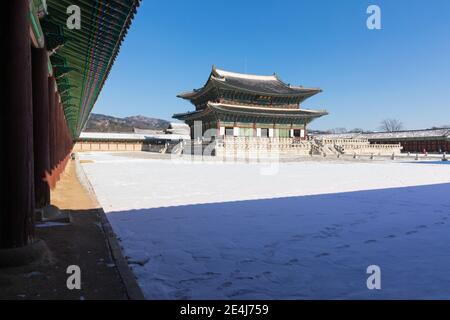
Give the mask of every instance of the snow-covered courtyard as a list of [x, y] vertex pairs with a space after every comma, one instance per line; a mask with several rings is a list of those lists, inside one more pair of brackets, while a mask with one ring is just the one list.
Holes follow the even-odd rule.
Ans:
[[[80, 153], [84, 169], [109, 219], [147, 299], [311, 299], [450, 298], [450, 166], [444, 162], [384, 161], [307, 161], [274, 165], [239, 163], [214, 163], [150, 159], [143, 155], [96, 153]], [[381, 290], [369, 290], [366, 285], [368, 265], [378, 265], [381, 269]]]

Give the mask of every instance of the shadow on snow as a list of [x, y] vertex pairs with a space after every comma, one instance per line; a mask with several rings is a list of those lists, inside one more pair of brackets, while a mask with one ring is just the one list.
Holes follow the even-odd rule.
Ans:
[[[450, 233], [448, 227], [450, 212], [450, 184], [431, 185], [293, 197], [178, 206], [125, 211], [109, 213], [108, 216], [147, 298], [172, 299], [363, 299], [450, 298]], [[368, 290], [366, 284], [367, 276], [366, 270], [369, 265], [381, 266], [382, 290]]]

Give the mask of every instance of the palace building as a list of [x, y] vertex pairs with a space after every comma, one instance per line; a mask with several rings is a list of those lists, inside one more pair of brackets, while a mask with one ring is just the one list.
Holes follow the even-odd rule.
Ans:
[[328, 114], [325, 110], [313, 110], [302, 108], [302, 104], [309, 98], [321, 92], [320, 88], [305, 88], [301, 86], [293, 86], [280, 80], [276, 74], [266, 76], [236, 73], [217, 69], [214, 65], [207, 81], [202, 88], [179, 94], [178, 97], [188, 100], [195, 106], [195, 111], [173, 115], [175, 119], [183, 120], [190, 128], [190, 141], [183, 141], [183, 154], [212, 155], [222, 157], [264, 157], [268, 155], [293, 155], [297, 156], [314, 155], [368, 154], [377, 155], [389, 155], [401, 153], [401, 147], [398, 143], [394, 144], [372, 144], [366, 139], [322, 139], [309, 136], [306, 128], [313, 120]]
[[301, 86], [293, 86], [284, 82], [275, 74], [267, 76], [244, 74], [221, 70], [213, 66], [207, 82], [202, 88], [179, 94], [178, 97], [188, 100], [195, 106], [195, 111], [186, 113], [174, 114], [174, 118], [185, 121], [191, 127], [191, 138], [194, 139], [194, 122], [201, 121], [201, 136], [208, 132], [217, 137], [250, 137], [273, 138], [295, 138], [299, 140], [307, 140], [307, 126], [311, 121], [329, 113], [322, 110], [312, 110], [304, 109], [300, 106], [305, 100], [323, 91], [317, 88], [305, 88]]

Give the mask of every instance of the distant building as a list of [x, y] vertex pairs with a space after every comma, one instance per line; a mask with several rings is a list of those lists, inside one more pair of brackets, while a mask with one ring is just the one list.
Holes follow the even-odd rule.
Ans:
[[403, 148], [403, 152], [422, 152], [424, 151], [432, 153], [441, 152], [450, 152], [450, 129], [446, 128], [442, 129], [437, 129], [415, 130], [395, 132], [389, 132], [365, 134], [364, 136], [373, 144], [386, 143], [397, 143], [401, 144]]
[[164, 134], [164, 130], [147, 129], [133, 128], [133, 132], [136, 134], [148, 135], [163, 134]]
[[172, 122], [168, 125], [170, 126], [165, 130], [165, 133], [170, 134], [181, 135], [185, 137], [185, 139], [189, 139], [190, 137], [190, 129], [188, 125], [184, 123], [180, 123]]
[[76, 142], [73, 151], [75, 152], [90, 151], [152, 151], [161, 152], [162, 148], [166, 148], [164, 152], [169, 151], [170, 153], [172, 147], [184, 140], [189, 139], [189, 135], [183, 134], [170, 134], [162, 132], [154, 134], [152, 133], [115, 133], [93, 132], [82, 132]]
[[354, 141], [363, 139], [367, 140], [370, 144], [376, 145], [385, 144], [397, 144], [401, 145], [403, 152], [421, 153], [425, 151], [431, 153], [446, 152], [450, 152], [450, 128], [443, 128], [441, 129], [407, 130], [396, 132], [355, 133], [329, 134], [316, 134], [310, 136], [319, 139], [326, 139], [335, 141], [340, 140]]
[[82, 132], [76, 141], [73, 150], [74, 152], [93, 151], [141, 151], [145, 149], [144, 146], [147, 139], [145, 135], [133, 133], [120, 133], [98, 132]]
[[328, 113], [322, 110], [308, 110], [300, 107], [305, 100], [322, 91], [317, 88], [306, 88], [299, 86], [292, 86], [283, 82], [275, 75], [264, 76], [238, 73], [221, 70], [213, 66], [211, 73], [206, 83], [202, 88], [179, 94], [178, 97], [188, 100], [195, 105], [195, 111], [191, 112], [176, 114], [172, 117], [186, 122], [191, 129], [191, 138], [194, 138], [194, 121], [202, 121], [201, 132], [202, 136], [207, 130], [217, 137], [231, 136], [236, 137], [289, 138], [307, 139], [307, 125], [312, 121]]

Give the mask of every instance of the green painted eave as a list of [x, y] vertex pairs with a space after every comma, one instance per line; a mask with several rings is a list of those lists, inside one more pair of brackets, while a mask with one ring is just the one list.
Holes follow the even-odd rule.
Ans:
[[[73, 137], [77, 138], [84, 127], [91, 111], [98, 97], [118, 53], [123, 40], [139, 5], [140, 0], [46, 0], [47, 13], [40, 21], [50, 55], [51, 64], [49, 67], [56, 78], [58, 89], [61, 95], [67, 121]], [[66, 24], [68, 17], [67, 8], [72, 5], [78, 5], [81, 10], [81, 30], [69, 29]]]

